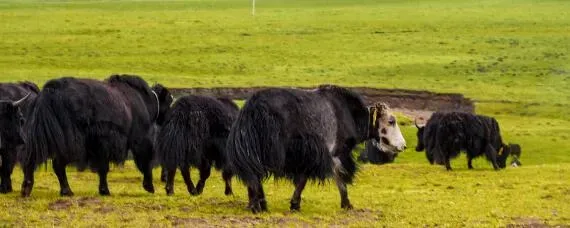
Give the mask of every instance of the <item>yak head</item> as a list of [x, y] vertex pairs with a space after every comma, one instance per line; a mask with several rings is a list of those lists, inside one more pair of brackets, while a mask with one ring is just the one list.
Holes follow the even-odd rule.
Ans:
[[158, 108], [159, 112], [156, 121], [156, 123], [161, 126], [164, 121], [166, 114], [174, 100], [173, 96], [167, 88], [162, 85], [158, 83], [156, 83], [151, 88], [154, 93], [155, 94], [158, 101], [159, 106]]
[[520, 166], [521, 164], [519, 158], [521, 154], [520, 147], [518, 144], [502, 144], [498, 151], [497, 152], [497, 162], [500, 168], [505, 168], [507, 164], [507, 159], [510, 155], [512, 157], [511, 166], [516, 167]]
[[0, 149], [3, 149], [9, 146], [15, 146], [19, 145], [24, 144], [24, 139], [22, 129], [23, 125], [25, 122], [20, 106], [24, 104], [24, 101], [30, 97], [30, 93], [19, 100], [15, 101], [0, 100]]
[[374, 106], [369, 108], [370, 120], [369, 122], [370, 124], [369, 134], [371, 139], [375, 139], [378, 143], [376, 145], [381, 151], [390, 152], [400, 152], [406, 149], [406, 142], [401, 132], [397, 122], [396, 118], [390, 111], [390, 109], [387, 104], [383, 103], [376, 103]]
[[426, 123], [423, 123], [423, 118], [420, 117], [420, 123], [418, 123], [418, 119], [416, 119], [415, 118], [414, 123], [418, 130], [416, 136], [417, 134], [417, 145], [415, 149], [418, 152], [420, 152], [424, 150], [425, 148], [424, 135]]
[[498, 150], [497, 153], [497, 163], [500, 168], [505, 168], [506, 166], [506, 161], [510, 154], [510, 150], [508, 145], [502, 144]]

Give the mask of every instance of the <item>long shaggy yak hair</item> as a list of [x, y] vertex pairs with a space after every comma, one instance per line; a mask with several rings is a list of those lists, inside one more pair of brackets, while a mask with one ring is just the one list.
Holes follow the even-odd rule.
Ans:
[[[210, 173], [211, 165], [215, 165], [216, 169], [224, 169], [227, 158], [225, 154], [226, 141], [233, 123], [237, 117], [239, 110], [237, 105], [232, 101], [228, 99], [194, 95], [188, 95], [178, 99], [166, 115], [165, 121], [159, 132], [157, 139], [156, 149], [163, 168], [167, 170], [166, 187], [167, 194], [173, 194], [173, 179], [176, 169], [180, 167], [189, 192], [194, 195], [202, 193], [205, 182]], [[200, 169], [200, 181], [195, 189], [190, 179], [188, 169], [191, 167], [196, 167]], [[231, 194], [231, 187], [226, 185], [226, 194]], [[224, 176], [227, 185], [230, 180], [225, 178], [229, 175], [225, 170]]]
[[250, 200], [249, 207], [255, 212], [267, 210], [261, 181], [272, 175], [276, 177], [282, 177], [293, 180], [298, 189], [291, 202], [291, 210], [299, 210], [300, 196], [301, 192], [307, 179], [311, 179], [321, 181], [334, 176], [342, 196], [341, 207], [346, 208], [351, 207], [347, 197], [345, 183], [351, 183], [357, 168], [351, 152], [357, 144], [369, 138], [369, 112], [360, 96], [344, 88], [328, 85], [324, 85], [315, 90], [309, 91], [293, 89], [268, 89], [257, 92], [247, 101], [231, 131], [227, 144], [228, 162], [233, 171], [248, 187], [248, 192]]

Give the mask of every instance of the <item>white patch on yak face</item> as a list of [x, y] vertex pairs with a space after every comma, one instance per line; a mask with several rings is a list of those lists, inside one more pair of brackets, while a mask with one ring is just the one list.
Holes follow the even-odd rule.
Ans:
[[380, 140], [376, 146], [381, 150], [387, 152], [400, 152], [406, 149], [406, 142], [401, 132], [395, 117], [389, 113], [385, 118], [378, 119], [378, 133]]

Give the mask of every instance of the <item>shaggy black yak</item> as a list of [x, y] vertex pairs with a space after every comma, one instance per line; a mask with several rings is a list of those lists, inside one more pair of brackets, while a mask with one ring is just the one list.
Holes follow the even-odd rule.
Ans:
[[[219, 169], [223, 169], [222, 175], [226, 185], [225, 192], [226, 196], [232, 194], [231, 183], [231, 173], [224, 168], [226, 160], [225, 151], [226, 141], [233, 123], [237, 117], [239, 110], [238, 106], [230, 100], [226, 99], [195, 95], [188, 95], [178, 99], [166, 114], [164, 123], [161, 127], [156, 140], [156, 149], [159, 159], [166, 174], [166, 193], [171, 196], [174, 192], [173, 186], [175, 171], [179, 168], [186, 184], [188, 192], [194, 196], [202, 193], [206, 181], [209, 176], [212, 165]], [[200, 172], [200, 179], [195, 188], [190, 176], [190, 167], [197, 167]]]
[[33, 103], [31, 111], [28, 115], [29, 119], [26, 123], [24, 129], [27, 148], [21, 157], [21, 162], [24, 173], [21, 194], [25, 197], [30, 196], [34, 182], [34, 169], [49, 158], [53, 158], [53, 168], [58, 178], [60, 185], [60, 195], [65, 196], [74, 195], [68, 183], [65, 169], [66, 165], [74, 163], [80, 171], [88, 167], [99, 174], [99, 195], [110, 195], [107, 183], [107, 176], [110, 162], [121, 163], [125, 161], [129, 149], [133, 154], [136, 166], [143, 175], [143, 186], [146, 191], [153, 193], [151, 161], [153, 157], [152, 127], [161, 114], [159, 110], [165, 110], [171, 104], [160, 100], [143, 79], [137, 76], [127, 75], [113, 75], [104, 81], [66, 77], [48, 81]]

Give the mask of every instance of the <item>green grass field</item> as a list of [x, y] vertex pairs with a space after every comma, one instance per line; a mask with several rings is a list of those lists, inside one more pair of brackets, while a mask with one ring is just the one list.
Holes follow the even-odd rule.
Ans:
[[348, 192], [356, 210], [343, 212], [335, 184], [312, 185], [303, 192], [302, 212], [291, 214], [288, 209], [293, 186], [285, 181], [270, 181], [265, 185], [270, 213], [253, 215], [245, 209], [247, 197], [242, 183], [234, 182], [235, 196], [224, 197], [220, 173], [214, 172], [202, 196], [192, 197], [185, 190], [181, 178], [177, 176], [175, 197], [166, 197], [162, 184], [156, 178], [154, 195], [146, 194], [141, 186], [141, 176], [130, 162], [123, 168], [114, 167], [109, 177], [111, 197], [97, 196], [97, 174], [76, 172], [70, 167], [68, 176], [76, 197], [60, 198], [56, 175], [42, 168], [36, 172], [36, 185], [30, 199], [21, 199], [18, 193], [23, 174], [17, 168], [13, 176], [15, 193], [0, 196], [0, 226], [210, 226], [214, 225], [235, 226], [263, 225], [268, 226], [409, 226], [488, 227], [524, 224], [570, 225], [570, 43], [570, 2], [560, 0], [257, 0], [256, 16], [251, 15], [251, 0], [136, 1], [26, 1], [0, 0], [0, 81], [32, 80], [40, 85], [51, 78], [65, 76], [104, 78], [113, 73], [131, 73], [141, 75], [150, 82], [159, 82], [171, 87], [264, 86], [313, 86], [323, 83], [384, 88], [399, 88], [461, 93], [477, 101], [476, 108], [479, 113], [495, 116], [500, 122], [504, 140], [522, 144], [522, 167], [495, 172], [483, 158], [476, 161], [474, 170], [467, 170], [464, 156], [453, 161], [454, 172], [446, 172], [443, 167], [428, 165], [423, 153], [415, 153], [415, 126], [408, 124], [402, 127], [410, 148], [399, 156], [396, 163], [384, 166], [362, 165], [356, 181]]

